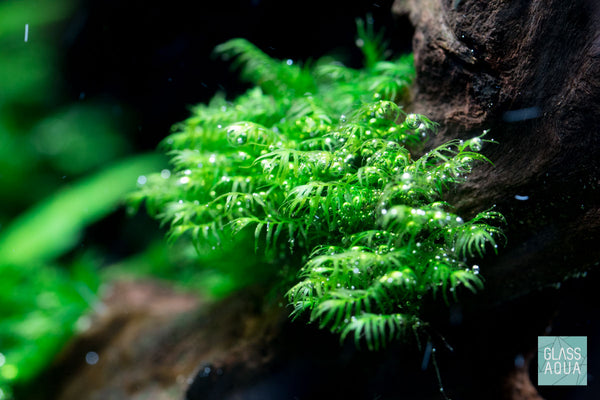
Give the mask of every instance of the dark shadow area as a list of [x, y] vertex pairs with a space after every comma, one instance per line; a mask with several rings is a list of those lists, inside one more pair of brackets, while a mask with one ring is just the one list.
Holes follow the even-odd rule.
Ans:
[[224, 91], [231, 99], [246, 88], [230, 70], [230, 65], [212, 55], [214, 47], [232, 38], [244, 37], [273, 57], [304, 62], [331, 54], [337, 55], [350, 65], [360, 66], [360, 54], [354, 43], [356, 34], [355, 19], [371, 15], [377, 29], [384, 29], [394, 53], [410, 51], [412, 30], [407, 18], [394, 19], [390, 11], [392, 1], [358, 2], [331, 1], [323, 2], [312, 0], [296, 4], [275, 1], [243, 0], [228, 2], [188, 2], [176, 0], [157, 6], [148, 6], [146, 2], [84, 1], [73, 19], [65, 37], [68, 47], [64, 70], [69, 83], [70, 96], [74, 99], [93, 97], [111, 98], [132, 112], [129, 131], [139, 149], [151, 150], [168, 134], [172, 125], [188, 117], [190, 106], [207, 101], [218, 91]]

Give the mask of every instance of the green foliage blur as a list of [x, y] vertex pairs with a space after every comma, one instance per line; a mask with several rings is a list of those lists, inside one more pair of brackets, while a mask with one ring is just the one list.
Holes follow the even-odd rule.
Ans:
[[102, 281], [99, 270], [103, 257], [92, 247], [78, 246], [85, 228], [121, 208], [123, 196], [135, 187], [138, 176], [164, 166], [163, 157], [153, 154], [134, 155], [111, 105], [90, 99], [65, 99], [61, 69], [61, 37], [77, 3], [71, 0], [40, 1], [0, 1], [0, 315], [0, 400], [13, 398], [13, 388], [25, 385], [51, 363], [52, 359], [77, 330], [85, 328], [85, 316], [97, 303], [97, 293]]

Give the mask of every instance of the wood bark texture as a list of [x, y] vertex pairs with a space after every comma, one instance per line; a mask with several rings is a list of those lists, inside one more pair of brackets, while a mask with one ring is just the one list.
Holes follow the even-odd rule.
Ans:
[[493, 138], [499, 144], [487, 144], [484, 152], [495, 165], [477, 166], [466, 184], [458, 188], [451, 196], [462, 212], [470, 213], [494, 206], [508, 218], [508, 244], [495, 260], [490, 259], [486, 266], [487, 294], [501, 300], [526, 294], [543, 286], [560, 283], [566, 278], [597, 267], [600, 254], [600, 197], [599, 193], [600, 117], [600, 5], [596, 0], [576, 0], [569, 2], [557, 0], [396, 0], [392, 9], [397, 16], [408, 16], [415, 29], [413, 44], [417, 73], [410, 111], [421, 113], [440, 123], [440, 133], [430, 144], [438, 144], [457, 137], [469, 137], [490, 128], [487, 138]]

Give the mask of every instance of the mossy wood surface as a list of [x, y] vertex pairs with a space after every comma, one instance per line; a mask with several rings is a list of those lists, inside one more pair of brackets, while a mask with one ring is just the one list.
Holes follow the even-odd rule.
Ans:
[[[173, 170], [149, 176], [132, 201], [145, 201], [149, 211], [170, 226], [169, 238], [189, 238], [201, 252], [219, 249], [224, 243], [253, 240], [256, 252], [247, 256], [271, 267], [269, 274], [291, 284], [286, 295], [293, 307], [293, 316], [309, 311], [310, 320], [344, 337], [352, 336], [359, 347], [364, 341], [369, 349], [376, 349], [425, 325], [420, 316], [420, 304], [424, 296], [437, 296], [446, 300], [462, 286], [474, 291], [482, 287], [478, 266], [468, 264], [468, 258], [482, 257], [488, 245], [494, 249], [502, 235], [498, 226], [503, 216], [488, 209], [465, 221], [442, 199], [446, 190], [465, 181], [477, 161], [489, 161], [479, 152], [486, 140], [483, 134], [468, 140], [451, 140], [416, 158], [412, 155], [436, 129], [436, 124], [423, 115], [406, 114], [398, 104], [405, 100], [414, 72], [410, 55], [387, 61], [384, 43], [368, 23], [359, 22], [359, 43], [365, 55], [365, 68], [357, 71], [331, 60], [320, 60], [309, 66], [296, 65], [292, 60], [274, 60], [244, 39], [236, 39], [219, 46], [216, 51], [241, 69], [242, 76], [257, 86], [233, 101], [217, 95], [208, 105], [198, 105], [189, 119], [177, 125], [163, 144], [172, 158]], [[246, 275], [254, 272], [249, 268], [239, 273]]]

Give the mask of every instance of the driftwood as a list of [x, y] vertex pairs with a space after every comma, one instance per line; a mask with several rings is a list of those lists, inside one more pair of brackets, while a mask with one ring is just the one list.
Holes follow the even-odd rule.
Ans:
[[[600, 3], [594, 0], [563, 1], [396, 0], [392, 8], [395, 15], [408, 17], [415, 29], [413, 44], [417, 73], [412, 99], [411, 111], [425, 114], [441, 124], [440, 133], [431, 146], [460, 136], [465, 138], [489, 129], [488, 136], [499, 144], [487, 144], [484, 152], [495, 164], [476, 168], [468, 181], [452, 194], [452, 202], [467, 214], [494, 206], [506, 216], [508, 244], [496, 257], [486, 258], [482, 267], [487, 286], [470, 317], [478, 320], [477, 324], [457, 330], [457, 335], [484, 335], [472, 344], [481, 352], [470, 360], [474, 363], [490, 361], [505, 365], [503, 397], [508, 398], [536, 398], [535, 390], [526, 375], [527, 359], [536, 348], [536, 336], [545, 334], [564, 335], [587, 334], [598, 335], [597, 309], [584, 305], [597, 286], [600, 255], [600, 18]], [[493, 338], [505, 344], [497, 346], [485, 344]], [[478, 375], [485, 380], [494, 388], [494, 378]], [[508, 374], [512, 359], [519, 360]], [[567, 303], [574, 309], [564, 308]]]
[[598, 242], [600, 238], [600, 78], [600, 3], [593, 0], [551, 1], [396, 0], [392, 10], [399, 15], [408, 15], [415, 28], [413, 44], [417, 69], [417, 81], [414, 88], [412, 110], [429, 116], [441, 124], [441, 131], [434, 144], [456, 137], [467, 137], [490, 128], [488, 136], [499, 143], [486, 146], [485, 153], [495, 165], [478, 167], [469, 180], [452, 195], [464, 213], [495, 206], [508, 217], [508, 245], [497, 260], [490, 260], [486, 271], [488, 290], [501, 300], [524, 294], [543, 285], [561, 282], [565, 277], [593, 268], [600, 258]]

